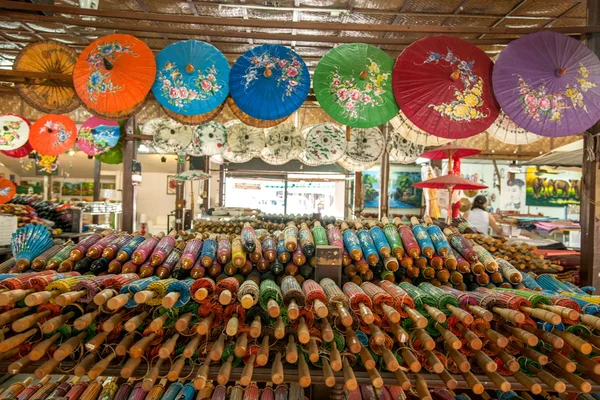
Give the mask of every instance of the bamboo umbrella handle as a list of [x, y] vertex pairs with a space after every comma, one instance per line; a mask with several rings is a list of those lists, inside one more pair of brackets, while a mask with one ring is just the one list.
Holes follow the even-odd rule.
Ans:
[[301, 387], [306, 388], [310, 386], [312, 382], [312, 381], [309, 368], [304, 357], [305, 356], [300, 356], [298, 362], [298, 382]]
[[274, 337], [279, 340], [279, 339], [283, 339], [285, 336], [285, 325], [281, 316], [278, 316], [276, 320], [274, 326]]
[[350, 328], [346, 328], [346, 344], [349, 350], [354, 354], [356, 354], [360, 352], [362, 345], [355, 332]]
[[473, 350], [479, 350], [482, 348], [483, 344], [481, 340], [476, 334], [467, 328], [462, 325], [461, 323], [457, 323], [456, 325], [459, 330], [462, 334], [466, 341], [468, 346]]
[[431, 338], [431, 337], [424, 329], [416, 328], [414, 331], [416, 338], [420, 340], [421, 342], [422, 347], [427, 350], [433, 350], [435, 347], [435, 340]]
[[359, 302], [359, 309], [361, 318], [365, 324], [372, 324], [374, 321], [374, 316], [371, 310], [361, 302], [360, 304]]
[[40, 305], [49, 301], [57, 296], [61, 294], [61, 292], [57, 290], [50, 291], [46, 291], [31, 293], [25, 297], [25, 304], [30, 307]]
[[114, 328], [120, 324], [125, 315], [125, 311], [121, 311], [121, 312], [114, 314], [104, 322], [102, 326], [103, 330], [107, 332], [111, 332]]
[[497, 355], [503, 363], [506, 369], [507, 369], [511, 372], [519, 371], [520, 366], [516, 359], [509, 354], [503, 350], [497, 347], [492, 344], [488, 344], [488, 348], [496, 353]]
[[255, 355], [250, 355], [250, 356], [245, 365], [242, 371], [241, 378], [240, 376], [239, 382], [244, 386], [248, 386], [250, 383], [252, 379], [253, 371], [254, 367]]
[[497, 364], [489, 357], [483, 352], [481, 350], [478, 350], [474, 351], [474, 357], [478, 365], [483, 371], [492, 372], [496, 372], [497, 368]]
[[561, 393], [565, 392], [566, 388], [566, 384], [556, 377], [545, 371], [537, 368], [530, 364], [526, 366], [529, 370], [529, 371], [537, 375], [538, 378], [547, 385], [554, 391]]
[[348, 362], [347, 358], [343, 358], [342, 362], [342, 366], [344, 378], [344, 382], [347, 388], [351, 391], [355, 390], [358, 386], [358, 383], [355, 376], [354, 372], [350, 366]]
[[69, 313], [62, 315], [57, 316], [50, 319], [43, 323], [41, 327], [43, 333], [48, 334], [52, 332], [57, 329], [75, 315], [75, 312], [69, 312]]
[[11, 290], [6, 292], [0, 293], [0, 306], [6, 306], [17, 302], [25, 298], [30, 294], [34, 293], [36, 289], [17, 289]]
[[159, 350], [158, 354], [161, 359], [165, 359], [169, 357], [174, 351], [175, 349], [176, 343], [179, 337], [179, 333], [176, 333], [164, 343]]
[[568, 332], [558, 331], [560, 330], [554, 330], [553, 333], [563, 339], [566, 343], [570, 345], [576, 350], [585, 355], [591, 354], [592, 350], [592, 345], [584, 340]]
[[581, 322], [589, 326], [594, 329], [600, 329], [600, 318], [589, 314], [581, 314], [579, 318]]
[[310, 339], [310, 335], [309, 330], [304, 317], [300, 317], [297, 331], [298, 341], [303, 344], [307, 344], [308, 343]]
[[523, 323], [525, 320], [525, 315], [521, 312], [520, 311], [503, 308], [497, 307], [493, 307], [492, 310], [493, 311], [500, 316], [505, 319], [512, 322], [519, 324]]
[[424, 328], [426, 327], [428, 323], [427, 319], [423, 316], [417, 311], [405, 305], [402, 306], [402, 307], [404, 311], [408, 314], [409, 319], [414, 323], [416, 327], [420, 328]]
[[54, 353], [53, 358], [58, 361], [62, 361], [68, 356], [80, 345], [82, 340], [87, 336], [87, 332], [80, 332], [77, 336], [73, 337], [64, 342]]
[[86, 355], [75, 367], [74, 372], [75, 376], [81, 377], [85, 375], [85, 374], [95, 363], [97, 354], [95, 352], [91, 352]]
[[108, 308], [112, 310], [116, 310], [123, 307], [133, 296], [133, 294], [131, 293], [123, 293], [125, 294], [120, 294], [113, 297], [108, 300], [106, 304], [107, 304]]
[[286, 352], [285, 356], [288, 363], [293, 364], [297, 362], [298, 358], [298, 353], [296, 344], [293, 335], [289, 335], [288, 338], [288, 344], [286, 348]]
[[411, 390], [412, 384], [404, 372], [400, 368], [394, 371], [393, 371], [396, 378], [396, 380], [399, 386], [405, 391]]
[[194, 298], [198, 301], [200, 302], [204, 300], [208, 295], [208, 290], [205, 288], [199, 288], [194, 294]]
[[262, 327], [262, 323], [260, 317], [261, 316], [256, 316], [252, 322], [250, 326], [249, 332], [250, 336], [251, 337], [255, 339], [259, 337], [261, 335]]
[[[559, 367], [567, 372], [572, 373], [577, 370], [577, 364], [561, 354], [555, 351], [549, 351], [544, 346], [540, 346], [545, 355], [555, 364]], [[600, 367], [600, 364], [594, 362], [594, 363]], [[572, 355], [577, 354], [576, 352], [573, 352]]]
[[86, 294], [87, 294], [87, 290], [85, 288], [84, 290], [68, 292], [63, 294], [58, 295], [55, 299], [55, 303], [60, 306], [63, 307], [69, 305], [73, 303]]
[[[28, 355], [25, 356], [9, 364], [8, 369], [8, 373], [12, 375], [15, 375], [20, 373], [23, 368], [32, 363]], [[29, 382], [30, 384], [33, 380], [31, 377]]]
[[429, 350], [425, 350], [425, 355], [428, 363], [432, 371], [437, 374], [441, 373], [444, 369], [444, 366], [439, 359], [433, 352]]
[[447, 345], [446, 344], [446, 349], [450, 357], [454, 362], [459, 370], [459, 371], [464, 372], [469, 371], [471, 367], [470, 363], [469, 362], [464, 355], [457, 350], [452, 348]]
[[239, 336], [236, 341], [234, 348], [234, 353], [236, 357], [241, 358], [245, 356], [247, 350], [248, 344], [248, 340], [247, 333], [245, 332]]
[[489, 328], [484, 328], [483, 331], [484, 336], [492, 343], [498, 347], [502, 349], [506, 347], [509, 343], [508, 338], [507, 338], [498, 332], [494, 330]]
[[34, 371], [34, 375], [37, 379], [41, 379], [48, 375], [53, 374], [52, 373], [60, 363], [61, 362], [53, 358], [51, 358], [45, 362], [39, 367]]
[[217, 382], [221, 385], [225, 385], [229, 380], [232, 367], [232, 362], [235, 356], [231, 355], [227, 357], [227, 359], [222, 365], [217, 375]]
[[[254, 299], [251, 294], [246, 294], [240, 299], [240, 303], [244, 309], [250, 309], [254, 304]], [[289, 313], [289, 306], [288, 308], [288, 315]]]
[[[185, 365], [186, 359], [185, 357], [179, 357], [173, 364], [167, 375], [167, 379], [172, 382], [178, 380], [182, 370]], [[159, 359], [160, 362], [163, 359]]]
[[91, 339], [86, 343], [85, 344], [85, 349], [89, 351], [97, 350], [99, 346], [102, 345], [108, 336], [109, 332], [100, 332]]
[[586, 380], [575, 374], [568, 372], [553, 364], [548, 364], [548, 366], [555, 374], [568, 382], [574, 386], [579, 391], [584, 393], [588, 393], [592, 390], [592, 385]]
[[401, 317], [400, 313], [392, 307], [386, 304], [381, 304], [381, 307], [384, 313], [388, 320], [392, 323], [397, 323], [400, 321]]
[[10, 323], [15, 321], [17, 319], [22, 315], [30, 311], [30, 307], [24, 307], [22, 308], [15, 308], [13, 309], [0, 314], [0, 326], [4, 326]]
[[502, 326], [508, 332], [527, 345], [533, 347], [538, 344], [539, 340], [537, 336], [522, 329], [511, 326], [506, 324]]
[[103, 373], [110, 363], [116, 356], [115, 353], [109, 353], [109, 355], [105, 358], [101, 360], [92, 367], [88, 372], [88, 377], [93, 380], [95, 379]]
[[349, 327], [352, 326], [353, 321], [351, 316], [347, 309], [340, 303], [337, 304], [337, 309], [340, 319], [342, 323], [345, 327]]
[[328, 320], [324, 319], [323, 319], [321, 323], [321, 335], [324, 342], [329, 343], [333, 341], [334, 337], [334, 333], [332, 328]]
[[271, 318], [277, 318], [280, 314], [280, 307], [278, 303], [273, 299], [272, 298], [268, 300], [267, 305], [267, 309], [269, 314]]
[[394, 372], [395, 371], [399, 368], [399, 364], [396, 358], [392, 352], [388, 349], [384, 347], [383, 346], [382, 353], [383, 359], [385, 363], [386, 367], [390, 372]]
[[194, 386], [196, 390], [199, 390], [205, 387], [208, 379], [209, 370], [209, 366], [211, 358], [210, 354], [205, 360], [203, 364], [198, 368], [198, 371], [195, 378], [194, 379]]
[[61, 337], [61, 333], [55, 333], [54, 335], [47, 339], [39, 343], [30, 351], [29, 356], [32, 361], [36, 361], [41, 359], [55, 342]]
[[475, 394], [480, 395], [484, 392], [484, 387], [481, 383], [470, 371], [465, 371], [467, 372], [462, 372], [462, 375], [464, 379], [467, 384]]
[[414, 373], [418, 373], [421, 369], [421, 367], [422, 367], [420, 363], [414, 355], [408, 348], [404, 346], [405, 347], [401, 347], [401, 352], [402, 358], [404, 361], [408, 369]]
[[30, 337], [34, 335], [38, 330], [36, 327], [27, 331], [13, 336], [0, 342], [0, 353], [7, 351], [14, 347], [18, 346], [24, 342]]
[[132, 332], [136, 330], [143, 322], [145, 319], [149, 314], [147, 311], [144, 311], [139, 314], [131, 318], [125, 322], [124, 327], [127, 332]]
[[593, 334], [590, 335], [582, 332], [578, 332], [579, 336], [587, 341], [594, 346], [599, 347], [600, 347], [600, 336]]
[[198, 334], [202, 335], [206, 335], [209, 331], [212, 325], [213, 320], [214, 318], [214, 314], [212, 314], [205, 318], [198, 324], [196, 329]]
[[122, 356], [126, 355], [129, 350], [129, 349], [134, 342], [135, 340], [135, 333], [131, 333], [127, 334], [119, 343], [115, 349], [115, 351], [116, 355], [121, 356]]
[[364, 368], [368, 370], [373, 369], [377, 366], [375, 361], [368, 350], [363, 346], [361, 346], [360, 353], [359, 351], [360, 355]]
[[468, 305], [469, 310], [478, 317], [483, 319], [488, 322], [491, 322], [494, 318], [492, 313], [489, 311], [479, 306], [473, 305]]
[[385, 342], [385, 336], [381, 330], [376, 326], [370, 323], [369, 328], [372, 337], [377, 345], [382, 346]]
[[443, 323], [446, 322], [446, 317], [444, 313], [438, 309], [429, 305], [425, 304], [424, 307], [428, 314], [435, 320], [439, 323]]
[[485, 371], [486, 374], [489, 379], [495, 384], [498, 389], [505, 393], [511, 390], [512, 386], [505, 378], [496, 372]]
[[24, 317], [17, 320], [12, 323], [12, 330], [18, 333], [22, 332], [32, 327], [38, 323], [41, 319], [47, 317], [52, 313], [49, 309], [44, 311], [38, 312]]
[[580, 313], [573, 309], [561, 306], [541, 304], [538, 304], [537, 307], [554, 313], [558, 315], [562, 318], [576, 321], [580, 319]]
[[237, 334], [239, 327], [239, 319], [238, 314], [234, 313], [228, 321], [226, 325], [226, 327], [225, 331], [228, 336], [234, 336]]
[[227, 289], [224, 289], [219, 295], [218, 300], [220, 304], [226, 306], [230, 304], [233, 296], [231, 291]]
[[342, 368], [342, 361], [340, 353], [338, 349], [337, 348], [336, 342], [332, 342], [330, 353], [331, 365], [333, 371], [338, 372], [343, 369]]
[[295, 300], [291, 299], [289, 303], [287, 309], [289, 318], [292, 320], [296, 320], [299, 316], [299, 308]]
[[324, 378], [324, 382], [326, 386], [331, 388], [335, 386], [336, 382], [336, 379], [333, 371], [328, 361], [325, 357], [321, 357], [322, 365], [322, 371]]
[[600, 363], [597, 362], [576, 352], [573, 352], [571, 356], [575, 359], [575, 361], [587, 370], [591, 371], [594, 375], [600, 375]]
[[96, 310], [89, 313], [87, 313], [76, 319], [73, 323], [75, 329], [80, 330], [80, 331], [85, 329], [93, 323], [96, 318], [99, 314], [99, 310]]
[[407, 332], [398, 324], [390, 323], [390, 326], [393, 334], [396, 339], [399, 343], [404, 343], [408, 341], [409, 336]]
[[311, 337], [308, 345], [308, 349], [309, 359], [312, 363], [316, 363], [318, 362], [320, 358], [318, 346], [315, 339]]
[[371, 382], [376, 389], [380, 389], [384, 384], [384, 382], [381, 376], [377, 370], [378, 369], [372, 368], [374, 369], [369, 369], [368, 368], [367, 373], [371, 381]]
[[449, 390], [453, 390], [457, 388], [458, 384], [457, 380], [445, 369], [442, 369], [444, 370], [440, 373], [438, 375], [446, 385], [446, 386]]
[[441, 324], [437, 323], [436, 322], [435, 326], [437, 330], [441, 333], [442, 337], [447, 345], [454, 349], [458, 350], [462, 347], [462, 343], [460, 339], [449, 330], [445, 329]]
[[421, 375], [415, 375], [415, 386], [418, 396], [420, 400], [432, 400], [428, 387], [426, 382]]
[[268, 363], [269, 355], [269, 336], [265, 335], [259, 348], [257, 355], [256, 361], [258, 366], [264, 366]]
[[220, 360], [224, 349], [224, 343], [226, 336], [225, 334], [221, 333], [221, 334], [218, 339], [214, 344], [209, 354], [210, 358], [212, 361], [216, 361]]
[[518, 370], [516, 371], [512, 371], [512, 374], [518, 382], [528, 389], [527, 390], [536, 395], [542, 393], [542, 386], [531, 378]]
[[120, 375], [121, 377], [125, 379], [129, 379], [133, 374], [140, 364], [141, 362], [141, 357], [139, 358], [129, 358], [121, 370]]
[[99, 306], [106, 304], [110, 299], [114, 297], [117, 293], [114, 289], [105, 289], [95, 295], [93, 300], [96, 305]]
[[131, 358], [140, 358], [145, 352], [147, 348], [154, 339], [157, 333], [152, 333], [149, 335], [144, 337], [136, 342], [129, 350], [129, 354]]
[[451, 311], [453, 315], [459, 319], [462, 322], [467, 325], [471, 325], [473, 323], [474, 319], [472, 315], [466, 311], [458, 307], [448, 304], [446, 307]]
[[157, 362], [155, 364], [150, 370], [147, 376], [143, 378], [142, 386], [142, 390], [146, 392], [150, 391], [154, 385], [159, 375], [161, 366], [162, 366], [164, 360], [159, 358]]
[[166, 294], [164, 298], [162, 300], [162, 305], [163, 307], [168, 309], [173, 308], [181, 296], [181, 293], [177, 292], [172, 292], [167, 294]]
[[148, 327], [151, 331], [156, 331], [162, 328], [164, 324], [167, 320], [169, 316], [167, 313], [161, 315], [153, 320], [151, 322]]
[[520, 310], [530, 315], [535, 318], [540, 319], [554, 325], [559, 325], [562, 321], [560, 316], [550, 311], [543, 310], [543, 309], [521, 306]]
[[329, 311], [327, 307], [323, 302], [318, 299], [314, 299], [316, 300], [313, 300], [313, 307], [317, 316], [320, 318], [326, 318], [328, 315]]
[[284, 379], [284, 374], [283, 365], [281, 361], [281, 353], [277, 352], [274, 359], [272, 367], [271, 374], [272, 382], [277, 385], [283, 383]]
[[183, 352], [183, 357], [186, 358], [191, 358], [196, 351], [199, 345], [201, 339], [201, 335], [197, 334], [193, 336], [193, 337], [188, 343], [185, 348]]
[[520, 346], [520, 350], [521, 354], [529, 358], [543, 366], [549, 363], [548, 356], [547, 356], [536, 351], [528, 347]]

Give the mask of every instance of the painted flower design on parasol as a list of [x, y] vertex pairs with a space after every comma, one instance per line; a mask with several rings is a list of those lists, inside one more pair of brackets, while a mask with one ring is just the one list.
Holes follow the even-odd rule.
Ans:
[[176, 107], [181, 108], [197, 100], [203, 101], [208, 99], [221, 91], [226, 86], [226, 82], [222, 81], [216, 77], [220, 75], [215, 65], [197, 71], [198, 76], [194, 83], [195, 89], [190, 89], [187, 87], [182, 74], [177, 67], [176, 62], [167, 62], [162, 70], [159, 71], [157, 81], [162, 82], [161, 89], [162, 95], [166, 98], [168, 103]]
[[246, 90], [257, 80], [261, 71], [266, 77], [271, 76], [274, 70], [280, 71], [280, 75], [277, 79], [277, 86], [282, 86], [286, 89], [282, 94], [282, 102], [287, 97], [292, 96], [295, 88], [301, 84], [304, 71], [303, 66], [305, 64], [300, 62], [295, 54], [290, 52], [287, 56], [289, 59], [283, 58], [266, 52], [259, 55], [250, 57], [250, 63], [243, 77], [245, 81], [244, 85]]
[[345, 131], [338, 125], [329, 123], [323, 123], [307, 128], [304, 133], [306, 145], [305, 149], [299, 157], [300, 161], [309, 165], [321, 165], [332, 164], [339, 160], [345, 153], [347, 146], [345, 135]]
[[215, 122], [210, 122], [193, 127], [193, 133], [192, 142], [187, 150], [188, 154], [195, 156], [210, 156], [219, 154], [224, 151], [227, 141], [227, 128], [222, 124]]
[[3, 148], [9, 146], [14, 142], [18, 141], [21, 137], [19, 131], [24, 121], [12, 120], [2, 125], [2, 130], [0, 130], [0, 148]]
[[133, 46], [121, 43], [117, 41], [99, 43], [94, 49], [90, 51], [86, 60], [90, 69], [95, 69], [89, 76], [87, 82], [87, 88], [89, 95], [89, 100], [97, 103], [99, 94], [108, 93], [113, 94], [124, 89], [122, 85], [114, 84], [112, 80], [110, 72], [102, 72], [101, 66], [110, 71], [115, 58], [122, 54], [130, 54], [135, 57], [138, 55], [132, 50]]
[[365, 70], [361, 74], [360, 81], [352, 77], [347, 77], [340, 73], [339, 68], [335, 68], [330, 75], [330, 92], [333, 96], [334, 100], [343, 110], [344, 116], [351, 119], [365, 119], [364, 109], [368, 108], [379, 107], [385, 103], [383, 95], [387, 93], [385, 88], [391, 78], [391, 74], [382, 72], [380, 64], [369, 58], [369, 64]]

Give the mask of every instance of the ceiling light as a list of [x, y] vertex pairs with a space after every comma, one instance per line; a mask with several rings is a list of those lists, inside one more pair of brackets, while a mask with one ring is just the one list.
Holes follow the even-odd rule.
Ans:
[[75, 151], [73, 150], [71, 150], [68, 152], [69, 156], [74, 156], [75, 155]]

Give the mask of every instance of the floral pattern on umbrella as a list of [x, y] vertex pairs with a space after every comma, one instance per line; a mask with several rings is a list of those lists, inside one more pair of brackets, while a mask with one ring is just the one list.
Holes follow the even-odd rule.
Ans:
[[156, 118], [149, 121], [144, 125], [143, 132], [144, 134], [153, 135], [155, 144], [157, 148], [166, 153], [178, 153], [184, 151], [190, 144], [192, 140], [192, 128], [171, 119], [165, 118]]
[[123, 85], [114, 83], [109, 72], [102, 72], [101, 67], [108, 65], [118, 57], [124, 54], [129, 54], [136, 58], [139, 55], [133, 51], [133, 45], [129, 44], [123, 44], [117, 41], [100, 43], [96, 48], [89, 53], [86, 61], [90, 69], [94, 70], [89, 76], [87, 80], [87, 86], [90, 102], [97, 102], [100, 94], [107, 93], [113, 94], [119, 91], [123, 90]]
[[226, 124], [228, 129], [227, 146], [222, 154], [225, 159], [231, 162], [238, 163], [246, 162], [259, 155], [265, 145], [265, 137], [263, 129], [253, 127], [243, 124], [238, 121], [232, 121]]
[[379, 160], [385, 149], [385, 137], [379, 128], [352, 128], [350, 132], [350, 140], [348, 143], [346, 151], [345, 158], [358, 163], [368, 164]]
[[188, 148], [187, 153], [193, 156], [211, 156], [221, 154], [225, 149], [227, 141], [227, 129], [223, 124], [215, 122], [210, 122], [193, 127], [193, 133], [192, 142]]
[[424, 146], [412, 142], [401, 136], [398, 132], [392, 131], [389, 135], [387, 146], [389, 156], [392, 161], [403, 164], [411, 164], [415, 162], [419, 156], [424, 150]]
[[261, 150], [261, 159], [267, 163], [273, 165], [282, 165], [297, 157], [304, 149], [305, 142], [304, 137], [301, 132], [293, 124], [282, 124], [272, 128], [265, 130], [266, 138], [266, 147]]
[[304, 132], [306, 145], [304, 150], [299, 156], [300, 161], [308, 165], [326, 165], [335, 163], [344, 156], [347, 146], [345, 132], [340, 126], [330, 123], [324, 123], [315, 125], [305, 128]]
[[168, 103], [178, 108], [182, 108], [196, 100], [206, 100], [219, 92], [223, 88], [224, 82], [217, 81], [217, 69], [213, 66], [208, 68], [203, 71], [198, 71], [198, 78], [195, 84], [196, 90], [187, 88], [184, 84], [182, 75], [175, 63], [167, 62], [164, 68], [158, 72], [157, 79], [162, 83], [160, 91], [162, 92], [163, 97], [167, 98]]
[[77, 133], [77, 128], [74, 122], [68, 116], [64, 115], [48, 114], [37, 120], [31, 128], [30, 135], [30, 142], [33, 148], [40, 154], [48, 156], [57, 156], [73, 147], [76, 141]]
[[30, 124], [25, 118], [14, 114], [0, 115], [0, 150], [14, 150], [19, 148], [26, 144], [29, 138]]

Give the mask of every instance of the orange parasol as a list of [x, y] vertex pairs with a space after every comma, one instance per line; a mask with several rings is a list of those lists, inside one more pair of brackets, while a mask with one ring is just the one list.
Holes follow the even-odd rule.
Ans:
[[9, 180], [4, 178], [0, 178], [0, 204], [4, 204], [11, 200], [15, 196], [16, 192], [16, 188], [14, 184]]
[[214, 109], [206, 113], [189, 116], [177, 113], [169, 110], [163, 107], [163, 109], [168, 116], [172, 119], [177, 121], [185, 125], [200, 125], [211, 121], [219, 115], [223, 109], [225, 105], [225, 101], [218, 106]]
[[285, 121], [289, 116], [274, 120], [263, 120], [252, 117], [241, 110], [235, 103], [232, 97], [228, 95], [227, 99], [227, 103], [230, 109], [235, 116], [242, 122], [247, 125], [259, 128], [268, 128], [273, 127]]
[[156, 72], [156, 63], [152, 52], [145, 43], [130, 35], [122, 34], [113, 34], [96, 40], [86, 47], [78, 59], [73, 72], [73, 80], [75, 89], [85, 106], [93, 113], [104, 118], [113, 119], [124, 118], [123, 112], [134, 113], [138, 105], [143, 103], [153, 84]]
[[[42, 41], [29, 44], [17, 56], [13, 65], [13, 70], [30, 72], [72, 75], [77, 57], [77, 53], [63, 44], [51, 41]], [[16, 84], [16, 88], [20, 95], [29, 105], [38, 110], [48, 113], [67, 113], [77, 108], [80, 103], [74, 89], [70, 87], [58, 86], [51, 78], [40, 82], [35, 82], [31, 84]]]
[[37, 120], [31, 128], [29, 140], [33, 149], [42, 155], [53, 156], [57, 156], [63, 153], [73, 147], [77, 138], [77, 128], [74, 122], [66, 115], [48, 114]]

